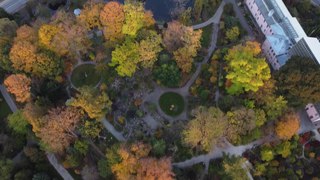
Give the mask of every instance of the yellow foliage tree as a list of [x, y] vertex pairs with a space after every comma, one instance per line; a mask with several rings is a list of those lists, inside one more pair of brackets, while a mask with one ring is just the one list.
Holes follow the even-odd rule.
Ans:
[[150, 30], [145, 34], [147, 34], [145, 38], [139, 42], [139, 50], [140, 60], [142, 64], [143, 67], [148, 68], [152, 68], [152, 67], [154, 63], [157, 59], [158, 53], [162, 50], [161, 46], [162, 40], [161, 36], [155, 31]]
[[45, 24], [41, 26], [38, 32], [39, 40], [39, 42], [47, 47], [49, 47], [53, 38], [57, 33], [59, 31], [58, 27], [57, 27], [53, 25]]
[[91, 0], [90, 0], [87, 2], [86, 3], [81, 11], [80, 15], [77, 17], [81, 24], [82, 24], [89, 30], [96, 28], [101, 28], [100, 18], [100, 14], [101, 10], [103, 7], [103, 3], [97, 3]]
[[239, 37], [240, 33], [240, 31], [238, 27], [236, 26], [235, 26], [230, 29], [226, 31], [226, 38], [232, 42], [236, 41]]
[[66, 103], [69, 106], [79, 107], [83, 109], [88, 115], [90, 118], [99, 120], [110, 110], [112, 102], [109, 99], [109, 98], [105, 92], [99, 92], [99, 91], [87, 86], [86, 86], [79, 88], [79, 94], [74, 98], [69, 99]]
[[145, 11], [142, 3], [140, 2], [125, 2], [124, 9], [125, 16], [125, 20], [124, 24], [122, 28], [122, 33], [134, 37], [136, 36], [138, 31], [145, 25]]
[[280, 139], [287, 140], [291, 139], [298, 131], [300, 127], [300, 120], [298, 116], [295, 112], [289, 112], [285, 114], [284, 114], [277, 123], [275, 129], [277, 135]]
[[18, 102], [19, 102], [23, 103], [29, 101], [31, 97], [30, 88], [31, 90], [31, 79], [26, 76], [27, 75], [21, 74], [12, 74], [5, 79], [4, 84], [9, 92], [15, 95], [17, 103]]

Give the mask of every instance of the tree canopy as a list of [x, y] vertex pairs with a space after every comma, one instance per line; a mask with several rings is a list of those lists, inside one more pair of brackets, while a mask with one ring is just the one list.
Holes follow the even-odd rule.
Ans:
[[229, 94], [240, 94], [244, 92], [252, 91], [254, 92], [258, 91], [259, 87], [263, 86], [264, 82], [268, 80], [271, 76], [269, 67], [264, 58], [258, 58], [261, 51], [260, 44], [256, 42], [247, 41], [245, 45], [237, 45], [230, 49], [229, 48], [227, 55], [224, 57], [228, 64], [227, 69], [227, 74], [226, 78], [232, 83], [227, 89]]

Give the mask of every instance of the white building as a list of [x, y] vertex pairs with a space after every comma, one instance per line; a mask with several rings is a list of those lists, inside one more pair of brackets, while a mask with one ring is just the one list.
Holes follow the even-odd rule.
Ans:
[[314, 125], [316, 127], [320, 127], [320, 118], [319, 111], [315, 105], [310, 103], [306, 105], [305, 109], [309, 118]]
[[265, 36], [265, 40], [262, 45], [262, 49], [268, 60], [273, 69], [277, 70], [286, 63], [287, 60], [292, 56], [296, 55], [306, 57], [313, 59], [316, 63], [320, 64], [320, 42], [315, 38], [308, 37], [296, 18], [292, 17], [282, 0], [245, 0], [246, 4], [257, 24]]

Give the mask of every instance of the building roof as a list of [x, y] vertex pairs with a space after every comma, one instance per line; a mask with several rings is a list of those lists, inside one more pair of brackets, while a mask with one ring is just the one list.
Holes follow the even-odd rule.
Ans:
[[319, 65], [320, 63], [320, 43], [318, 39], [317, 38], [309, 37], [305, 37], [304, 39], [309, 48], [312, 53], [314, 57], [318, 62]]

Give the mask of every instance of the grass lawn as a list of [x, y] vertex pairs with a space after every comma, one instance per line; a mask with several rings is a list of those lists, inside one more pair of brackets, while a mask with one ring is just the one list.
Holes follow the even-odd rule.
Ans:
[[85, 85], [94, 87], [95, 86], [98, 84], [101, 78], [101, 76], [96, 72], [95, 65], [91, 64], [84, 64], [79, 66], [74, 69], [71, 76], [71, 80], [73, 85], [78, 88], [78, 87], [85, 86]]
[[202, 29], [202, 35], [201, 39], [200, 43], [201, 41], [201, 46], [205, 48], [208, 48], [210, 46], [211, 36], [213, 28], [213, 27], [214, 26], [211, 25], [207, 26], [203, 28]]
[[184, 100], [182, 96], [176, 93], [172, 92], [168, 92], [163, 94], [162, 94], [159, 101], [160, 107], [164, 113], [165, 112], [167, 115], [172, 116], [177, 116], [183, 112], [185, 104]]
[[11, 113], [11, 111], [9, 107], [6, 102], [1, 93], [0, 94], [0, 120], [1, 120]]

